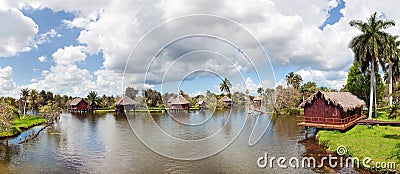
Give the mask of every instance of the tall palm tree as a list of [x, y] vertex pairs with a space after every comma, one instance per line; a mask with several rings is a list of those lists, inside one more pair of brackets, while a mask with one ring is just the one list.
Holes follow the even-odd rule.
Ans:
[[26, 107], [27, 99], [29, 95], [29, 89], [27, 88], [23, 88], [22, 90], [21, 88], [20, 94], [22, 97], [21, 99], [24, 101], [23, 114], [25, 117], [26, 111]]
[[[388, 73], [387, 71], [389, 86], [389, 106], [392, 107], [392, 103], [393, 99], [392, 95], [393, 83], [393, 69], [395, 66], [395, 71], [396, 75], [398, 75], [399, 57], [400, 51], [399, 47], [400, 45], [400, 41], [398, 40], [399, 36], [390, 36], [387, 41], [384, 48], [383, 53], [387, 62], [388, 66]], [[396, 80], [397, 82], [397, 77]]]
[[36, 106], [36, 102], [38, 98], [39, 95], [38, 94], [37, 90], [33, 89], [31, 90], [29, 96], [30, 94], [31, 106], [32, 104], [31, 112], [33, 115], [34, 110]]
[[263, 87], [259, 87], [257, 90], [257, 94], [258, 92], [261, 96], [264, 92], [264, 91]]
[[287, 83], [287, 85], [292, 87], [296, 89], [299, 89], [300, 86], [303, 81], [302, 77], [298, 74], [293, 73], [295, 72], [291, 72], [287, 75], [286, 75], [285, 79]]
[[232, 86], [232, 85], [229, 80], [230, 79], [228, 79], [225, 77], [222, 82], [221, 84], [220, 82], [220, 88], [221, 92], [225, 91], [228, 95], [229, 97], [230, 95], [230, 89]]
[[[390, 20], [384, 21], [378, 18], [376, 12], [370, 16], [366, 22], [359, 20], [354, 20], [350, 21], [349, 25], [358, 29], [361, 30], [362, 33], [351, 40], [349, 47], [354, 52], [355, 60], [361, 62], [363, 66], [362, 65], [362, 69], [364, 73], [369, 66], [371, 71], [370, 90], [370, 95], [369, 114], [368, 118], [372, 120], [372, 108], [374, 96], [376, 97], [376, 85], [375, 72], [380, 68], [374, 65], [378, 63], [383, 63], [382, 58], [380, 54], [383, 46], [388, 37], [388, 34], [382, 30], [395, 25], [394, 21]], [[375, 105], [375, 112], [376, 110], [376, 103]], [[376, 111], [375, 114], [376, 117]]]
[[99, 98], [98, 93], [95, 91], [90, 91], [87, 97], [87, 99], [89, 103], [89, 104], [93, 110], [98, 104], [99, 100]]

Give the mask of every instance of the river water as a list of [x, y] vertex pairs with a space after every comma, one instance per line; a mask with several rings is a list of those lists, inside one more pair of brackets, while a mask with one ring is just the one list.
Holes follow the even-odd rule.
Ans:
[[[266, 153], [270, 156], [288, 158], [293, 157], [300, 158], [307, 154], [306, 149], [307, 143], [304, 143], [304, 132], [302, 128], [296, 125], [295, 116], [281, 116], [274, 118], [267, 114], [260, 115], [255, 113], [249, 115], [244, 109], [238, 109], [226, 110], [218, 110], [213, 114], [201, 111], [192, 112], [189, 116], [176, 115], [171, 117], [166, 113], [153, 114], [150, 116], [146, 113], [134, 113], [127, 116], [114, 113], [62, 113], [60, 121], [42, 131], [38, 137], [23, 144], [10, 143], [7, 147], [3, 144], [0, 148], [0, 173], [164, 173], [168, 172], [189, 173], [313, 173], [318, 171], [314, 169], [292, 168], [279, 168], [276, 164], [272, 167], [260, 168], [257, 164], [257, 159]], [[235, 140], [222, 151], [214, 155], [193, 161], [173, 159], [165, 156], [191, 157], [185, 154], [195, 154], [204, 155], [214, 150], [218, 143], [200, 144], [176, 144], [155, 133], [153, 123], [155, 123], [167, 133], [177, 138], [188, 140], [200, 139], [211, 136], [216, 132], [221, 132], [214, 135], [223, 143], [228, 143], [232, 140]], [[270, 123], [265, 133], [256, 144], [249, 146], [249, 138], [256, 123], [263, 127]], [[141, 140], [155, 142], [142, 143], [131, 129], [131, 125], [135, 127], [135, 131], [139, 135]], [[147, 147], [147, 146], [162, 152], [162, 156]], [[194, 125], [188, 126], [177, 122], [177, 121]], [[193, 123], [208, 122], [200, 126]], [[256, 118], [261, 120], [257, 123]]]

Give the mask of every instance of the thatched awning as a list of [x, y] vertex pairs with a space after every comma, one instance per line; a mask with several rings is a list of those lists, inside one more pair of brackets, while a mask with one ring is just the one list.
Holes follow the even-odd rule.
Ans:
[[69, 106], [74, 106], [78, 105], [81, 101], [83, 101], [87, 103], [83, 98], [76, 98], [72, 100], [69, 104]]
[[318, 95], [322, 95], [321, 96], [322, 99], [328, 102], [328, 104], [332, 104], [343, 109], [346, 113], [349, 110], [353, 110], [357, 108], [360, 108], [365, 105], [365, 102], [356, 96], [349, 92], [325, 92], [319, 91], [309, 97], [305, 100], [299, 105], [299, 108], [303, 108], [307, 104], [312, 104], [315, 99], [316, 99]]
[[124, 95], [120, 98], [119, 98], [115, 104], [115, 105], [119, 106], [117, 105], [124, 105], [122, 106], [131, 105], [138, 105], [138, 102], [125, 95]]
[[221, 99], [221, 101], [226, 102], [232, 102], [232, 99], [226, 96], [223, 96]]
[[261, 101], [262, 100], [261, 97], [257, 96], [252, 100], [255, 101]]
[[182, 105], [185, 104], [189, 104], [189, 102], [186, 98], [181, 95], [180, 95], [172, 101], [171, 104], [178, 105], [178, 104]]

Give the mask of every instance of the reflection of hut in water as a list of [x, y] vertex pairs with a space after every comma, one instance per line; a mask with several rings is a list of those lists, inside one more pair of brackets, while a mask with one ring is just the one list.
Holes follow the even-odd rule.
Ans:
[[262, 99], [260, 98], [262, 97], [256, 96], [253, 100], [253, 105], [255, 106], [259, 106], [257, 107], [261, 106]]
[[171, 106], [170, 110], [189, 110], [190, 106], [190, 104], [188, 100], [184, 97], [181, 95], [180, 95], [177, 97], [172, 101], [171, 102]]
[[201, 100], [198, 102], [200, 109], [205, 109], [206, 107], [206, 102], [203, 100]]
[[224, 106], [231, 106], [232, 105], [232, 101], [229, 97], [225, 96], [221, 98], [222, 103], [223, 101]]
[[364, 101], [353, 95], [349, 92], [323, 92], [319, 91], [302, 102], [299, 106], [300, 107], [304, 108], [304, 116], [299, 116], [297, 120], [297, 125], [308, 127], [312, 127], [330, 129], [335, 129], [344, 130], [353, 125], [365, 117], [361, 112], [362, 108], [365, 104]]
[[115, 111], [118, 111], [123, 112], [124, 110], [128, 111], [133, 110], [135, 110], [139, 103], [136, 101], [125, 95], [124, 95], [120, 98], [119, 98], [115, 104], [115, 108], [114, 106]]
[[68, 110], [71, 111], [77, 111], [81, 112], [84, 111], [88, 111], [90, 110], [90, 106], [88, 105], [88, 101], [87, 103], [83, 98], [76, 98], [71, 101], [70, 102], [68, 106]]

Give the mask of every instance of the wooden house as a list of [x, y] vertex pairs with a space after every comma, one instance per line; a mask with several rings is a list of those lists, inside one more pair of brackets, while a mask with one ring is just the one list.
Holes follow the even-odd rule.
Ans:
[[189, 110], [190, 108], [190, 103], [186, 98], [181, 95], [177, 96], [172, 102], [171, 100], [171, 108], [169, 109], [178, 110]]
[[261, 104], [262, 100], [260, 96], [256, 96], [253, 100], [253, 105], [256, 106], [261, 106]]
[[232, 101], [231, 98], [230, 98], [226, 96], [225, 96], [221, 98], [221, 100], [225, 106], [231, 106], [232, 105]]
[[304, 108], [304, 116], [297, 117], [297, 124], [301, 126], [321, 128], [328, 129], [333, 129], [344, 130], [353, 125], [365, 117], [362, 113], [362, 108], [365, 104], [365, 102], [349, 92], [323, 92], [319, 91], [314, 94], [302, 102], [299, 106], [299, 108]]
[[124, 112], [126, 109], [126, 111], [135, 110], [137, 107], [139, 103], [136, 101], [125, 95], [124, 95], [118, 99], [115, 104], [114, 110], [117, 111]]
[[82, 98], [76, 98], [74, 99], [69, 103], [68, 108], [69, 111], [88, 111], [90, 110], [90, 106], [89, 106], [88, 102], [87, 102]]

